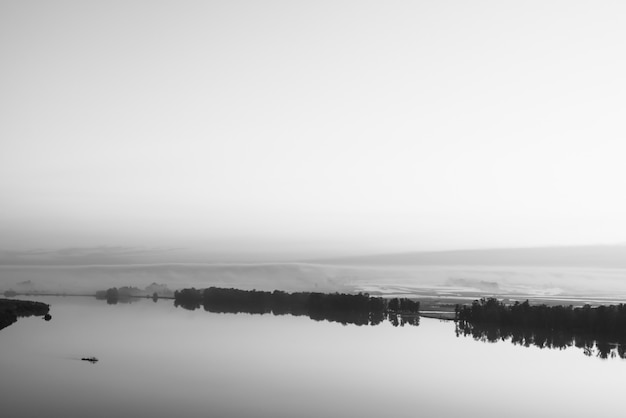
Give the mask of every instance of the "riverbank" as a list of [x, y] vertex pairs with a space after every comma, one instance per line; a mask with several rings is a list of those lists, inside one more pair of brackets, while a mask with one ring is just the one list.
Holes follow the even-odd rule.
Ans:
[[0, 330], [16, 322], [19, 317], [40, 316], [48, 315], [50, 309], [50, 305], [40, 302], [27, 301], [10, 299], [0, 299]]

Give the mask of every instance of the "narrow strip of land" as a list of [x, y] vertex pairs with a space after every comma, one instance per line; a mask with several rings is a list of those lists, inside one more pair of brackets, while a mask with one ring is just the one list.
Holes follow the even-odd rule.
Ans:
[[0, 299], [0, 330], [16, 322], [19, 317], [40, 316], [44, 316], [49, 317], [49, 312], [50, 306], [47, 304], [39, 302], [8, 299]]

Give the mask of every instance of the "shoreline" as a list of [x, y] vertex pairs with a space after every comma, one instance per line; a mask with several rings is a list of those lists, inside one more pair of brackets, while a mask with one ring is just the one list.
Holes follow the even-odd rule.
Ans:
[[49, 320], [49, 315], [50, 305], [41, 302], [20, 300], [18, 299], [12, 299], [0, 298], [0, 330], [14, 324], [21, 317], [40, 316], [44, 316], [46, 320]]

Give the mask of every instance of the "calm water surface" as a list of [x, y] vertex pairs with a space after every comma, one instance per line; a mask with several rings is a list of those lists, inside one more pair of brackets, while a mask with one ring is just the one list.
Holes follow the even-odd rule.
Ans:
[[[584, 356], [579, 349], [553, 350], [516, 346], [505, 342], [488, 344], [455, 335], [453, 323], [423, 318], [419, 327], [394, 327], [387, 323], [377, 326], [359, 326], [313, 321], [304, 317], [209, 313], [202, 310], [190, 311], [174, 307], [172, 301], [141, 300], [135, 303], [112, 305], [91, 298], [71, 297], [33, 298], [51, 304], [52, 321], [46, 322], [39, 318], [24, 318], [0, 332], [0, 412], [3, 417], [212, 417], [437, 417], [620, 416], [624, 408], [622, 399], [626, 362], [618, 359], [601, 360]], [[101, 360], [93, 365], [79, 359], [86, 356], [96, 356]]]

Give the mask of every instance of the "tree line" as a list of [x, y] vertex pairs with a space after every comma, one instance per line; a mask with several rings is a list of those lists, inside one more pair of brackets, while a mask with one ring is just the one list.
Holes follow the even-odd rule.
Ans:
[[101, 290], [97, 291], [95, 295], [96, 299], [102, 300], [106, 300], [108, 304], [117, 304], [118, 302], [129, 303], [131, 302], [133, 298], [140, 297], [138, 296], [139, 288], [124, 286], [126, 287], [115, 288], [117, 287], [110, 288], [106, 290]]
[[588, 304], [582, 307], [562, 306], [532, 305], [527, 301], [507, 305], [494, 298], [484, 298], [473, 302], [470, 306], [457, 305], [455, 311], [456, 331], [458, 335], [471, 336], [478, 340], [493, 342], [501, 340], [509, 340], [515, 344], [545, 348], [563, 349], [574, 346], [584, 350], [585, 355], [596, 355], [601, 358], [615, 357], [626, 358], [626, 308], [625, 304], [592, 307]]
[[161, 297], [171, 298], [172, 292], [164, 285], [159, 285], [154, 283], [143, 290], [133, 286], [124, 286], [119, 288], [115, 287], [104, 290], [98, 290], [95, 294], [96, 299], [102, 300], [106, 300], [108, 304], [126, 303], [130, 303], [139, 298], [151, 298], [156, 302]]
[[419, 302], [404, 298], [385, 299], [380, 297], [372, 297], [365, 293], [354, 294], [334, 293], [330, 294], [314, 292], [298, 292], [292, 293], [276, 290], [274, 292], [211, 287], [206, 289], [197, 289], [193, 288], [183, 289], [174, 293], [175, 305], [191, 310], [203, 307], [206, 311], [220, 313], [243, 313], [306, 316], [318, 321], [323, 320], [345, 324], [366, 325], [377, 325], [388, 319], [394, 325], [419, 325]]

